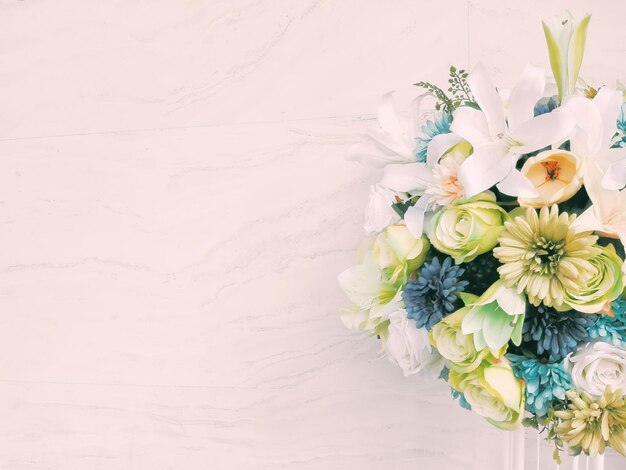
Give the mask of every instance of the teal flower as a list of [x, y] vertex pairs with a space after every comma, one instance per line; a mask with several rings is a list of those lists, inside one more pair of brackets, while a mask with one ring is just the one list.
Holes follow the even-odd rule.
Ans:
[[595, 319], [587, 329], [590, 339], [599, 339], [605, 342], [610, 343], [617, 347], [624, 348], [626, 345], [626, 324], [618, 318], [605, 315], [597, 315]]
[[549, 409], [559, 402], [564, 402], [566, 398], [565, 392], [573, 388], [570, 374], [564, 368], [562, 362], [554, 363], [545, 363], [538, 359], [528, 358], [507, 353], [507, 357], [511, 363], [515, 375], [526, 382], [526, 406], [529, 411], [540, 417], [547, 415]]
[[450, 127], [452, 120], [452, 115], [444, 112], [439, 112], [434, 116], [433, 120], [427, 120], [421, 129], [421, 134], [416, 139], [416, 143], [415, 154], [417, 162], [425, 162], [426, 160], [428, 146], [434, 137], [441, 134], [447, 134], [451, 132]]

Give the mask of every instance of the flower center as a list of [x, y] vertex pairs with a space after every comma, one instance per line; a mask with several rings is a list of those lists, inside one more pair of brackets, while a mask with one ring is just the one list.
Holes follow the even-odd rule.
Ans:
[[558, 162], [553, 160], [549, 160], [540, 163], [544, 168], [546, 172], [545, 181], [552, 181], [558, 178], [561, 168]]
[[555, 275], [558, 271], [558, 266], [561, 259], [564, 254], [564, 240], [558, 241], [549, 240], [544, 237], [537, 237], [534, 242], [533, 250], [529, 252], [531, 262], [530, 269], [533, 272], [538, 274]]

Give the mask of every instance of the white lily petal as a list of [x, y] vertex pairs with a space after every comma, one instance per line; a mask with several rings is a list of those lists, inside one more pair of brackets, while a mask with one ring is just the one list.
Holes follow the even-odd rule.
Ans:
[[503, 311], [509, 315], [514, 316], [519, 315], [525, 313], [526, 303], [524, 295], [518, 294], [514, 288], [504, 288], [500, 294], [497, 299], [497, 304], [501, 307]]
[[604, 148], [609, 147], [612, 139], [617, 130], [617, 122], [623, 101], [623, 93], [603, 86], [598, 92], [593, 101], [597, 106], [602, 118], [602, 123], [601, 146]]
[[493, 144], [487, 144], [474, 149], [474, 153], [467, 158], [460, 166], [458, 174], [458, 180], [463, 186], [465, 192], [465, 196], [468, 198], [488, 189], [499, 182], [503, 180], [512, 169], [512, 164], [510, 158], [504, 158], [508, 155], [506, 149], [500, 144], [495, 143]]
[[420, 135], [422, 126], [422, 114], [420, 110], [421, 109], [422, 101], [427, 97], [434, 96], [429, 91], [428, 93], [424, 93], [418, 96], [411, 102], [410, 107], [409, 121], [410, 123], [409, 130], [411, 134], [410, 136], [413, 141]]
[[515, 130], [513, 135], [514, 140], [522, 144], [511, 149], [517, 153], [522, 154], [528, 153], [548, 147], [555, 143], [559, 143], [565, 140], [572, 132], [576, 123], [569, 114], [556, 111], [535, 117], [519, 125]]
[[452, 147], [461, 141], [461, 137], [453, 133], [448, 133], [446, 134], [441, 134], [434, 137], [429, 144], [427, 151], [427, 165], [431, 168], [438, 163], [439, 159]]
[[349, 268], [342, 272], [338, 277], [338, 281], [341, 287], [352, 302], [361, 308], [369, 308], [377, 297], [380, 289], [381, 281], [380, 271], [375, 264], [361, 264]]
[[407, 210], [404, 216], [404, 220], [409, 231], [416, 239], [420, 238], [424, 232], [425, 215], [431, 198], [426, 194], [418, 200], [416, 204]]
[[432, 170], [424, 163], [412, 163], [408, 164], [392, 164], [385, 167], [383, 177], [381, 181], [382, 185], [392, 190], [400, 192], [413, 192], [424, 189], [433, 184], [433, 179]]
[[529, 65], [527, 65], [520, 79], [512, 91], [508, 103], [508, 124], [510, 131], [514, 133], [516, 128], [522, 123], [534, 118], [534, 109], [535, 105], [543, 95], [545, 87], [545, 72], [543, 69]]
[[455, 134], [459, 135], [469, 142], [475, 147], [492, 141], [489, 131], [489, 128], [485, 114], [481, 111], [467, 106], [463, 106], [456, 109], [454, 113], [453, 120], [451, 126], [451, 131]]
[[610, 165], [603, 177], [602, 182], [602, 186], [607, 189], [611, 189], [616, 190], [624, 188], [626, 185], [626, 158]]
[[397, 135], [407, 131], [408, 127], [408, 122], [402, 117], [397, 108], [394, 98], [394, 91], [387, 93], [381, 98], [381, 100], [378, 111], [378, 121], [381, 128], [386, 132], [393, 135]]
[[535, 198], [538, 196], [538, 192], [534, 185], [518, 170], [514, 168], [515, 163], [513, 161], [512, 169], [509, 173], [497, 186], [498, 190], [507, 195], [520, 197], [523, 198]]
[[561, 108], [561, 111], [570, 115], [576, 124], [576, 131], [571, 140], [571, 150], [578, 155], [585, 157], [593, 155], [601, 146], [602, 137], [603, 133], [602, 128], [602, 116], [597, 106], [593, 101], [581, 96], [571, 96], [566, 100]]
[[476, 101], [485, 115], [492, 140], [498, 139], [498, 135], [505, 133], [505, 123], [504, 108], [502, 102], [490, 77], [484, 65], [479, 63], [470, 74], [467, 81]]
[[364, 131], [364, 135], [386, 152], [389, 153], [398, 155], [397, 159], [398, 161], [401, 157], [403, 161], [415, 161], [414, 150], [415, 144], [406, 134], [398, 135], [392, 135], [381, 129], [375, 128]]
[[590, 231], [602, 230], [603, 225], [599, 220], [596, 215], [594, 206], [591, 206], [581, 214], [575, 219], [571, 226], [576, 233]]

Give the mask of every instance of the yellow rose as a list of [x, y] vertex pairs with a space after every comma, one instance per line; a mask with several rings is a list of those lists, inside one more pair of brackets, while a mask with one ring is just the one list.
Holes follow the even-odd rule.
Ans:
[[538, 196], [534, 198], [519, 198], [520, 206], [538, 208], [559, 203], [571, 198], [580, 188], [582, 184], [583, 170], [582, 160], [572, 153], [564, 150], [552, 150], [542, 152], [536, 156], [527, 159], [520, 172], [537, 188]]

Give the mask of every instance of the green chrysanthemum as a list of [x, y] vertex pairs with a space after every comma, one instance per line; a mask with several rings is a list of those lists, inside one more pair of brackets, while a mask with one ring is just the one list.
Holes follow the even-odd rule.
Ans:
[[603, 453], [607, 445], [611, 447], [618, 452], [626, 456], [626, 404], [621, 390], [612, 391], [608, 386], [605, 392], [598, 400], [593, 400], [587, 393], [571, 390], [565, 394], [570, 401], [567, 410], [555, 412], [556, 417], [562, 420], [555, 430], [557, 434], [570, 448], [576, 454], [583, 453], [593, 456]]
[[560, 310], [568, 310], [568, 306], [564, 305], [566, 292], [573, 293], [582, 291], [597, 270], [589, 260], [599, 254], [600, 250], [595, 244], [598, 238], [589, 232], [576, 233], [570, 226], [577, 216], [558, 212], [558, 208], [555, 204], [552, 208], [542, 207], [539, 213], [534, 209], [528, 208], [523, 216], [517, 216], [513, 220], [505, 222], [505, 229], [498, 241], [500, 246], [494, 249], [494, 254], [503, 265], [497, 269], [508, 287], [515, 287], [518, 293], [525, 292], [533, 305], [537, 306], [542, 303]]

